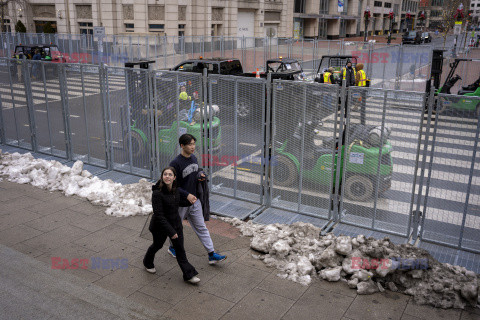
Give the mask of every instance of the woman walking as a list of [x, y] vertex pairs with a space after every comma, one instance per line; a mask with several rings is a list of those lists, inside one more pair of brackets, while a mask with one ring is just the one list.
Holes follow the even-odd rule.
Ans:
[[176, 259], [182, 271], [184, 280], [194, 284], [199, 282], [198, 273], [192, 265], [188, 262], [184, 247], [183, 229], [182, 222], [178, 213], [180, 202], [186, 203], [187, 199], [181, 196], [177, 188], [176, 173], [174, 167], [166, 167], [162, 172], [160, 180], [152, 188], [152, 195], [153, 215], [150, 224], [149, 229], [153, 236], [153, 243], [148, 249], [144, 258], [143, 263], [147, 272], [154, 273], [156, 272], [154, 265], [154, 258], [157, 251], [163, 247], [168, 236], [171, 240], [176, 253]]

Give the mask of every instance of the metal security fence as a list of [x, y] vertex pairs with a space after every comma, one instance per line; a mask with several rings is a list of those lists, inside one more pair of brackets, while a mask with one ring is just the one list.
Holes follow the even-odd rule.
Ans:
[[[270, 76], [266, 78], [223, 76], [160, 70], [113, 67], [103, 65], [56, 63], [2, 58], [0, 62], [0, 143], [62, 158], [65, 162], [80, 160], [103, 170], [129, 173], [156, 181], [160, 171], [179, 153], [178, 136], [190, 132], [197, 140], [196, 156], [201, 167], [209, 173], [212, 209], [219, 214], [262, 222], [312, 222], [327, 231], [348, 226], [399, 237], [405, 241], [422, 241], [478, 253], [480, 198], [478, 156], [480, 98], [471, 93], [460, 96], [376, 88], [346, 87], [302, 81], [272, 80]], [[375, 57], [374, 50], [364, 52]]]
[[224, 37], [188, 36], [184, 37], [145, 35], [108, 35], [101, 37], [95, 37], [91, 35], [0, 33], [0, 50], [4, 57], [12, 57], [16, 46], [21, 44], [25, 45], [49, 43], [57, 45], [62, 56], [69, 63], [105, 64], [109, 66], [124, 67], [125, 61], [142, 60], [154, 61], [153, 69], [170, 69], [185, 60], [202, 56], [207, 58], [214, 57], [235, 58], [240, 60], [245, 72], [255, 72], [258, 67], [262, 72], [268, 59], [281, 57], [297, 59], [301, 64], [306, 75], [313, 80], [323, 55], [353, 55], [359, 57], [359, 62], [363, 63], [372, 87], [416, 91], [424, 91], [430, 62], [429, 55], [432, 45], [414, 46], [392, 45], [370, 42], [366, 43], [343, 40], [300, 39], [268, 37], [261, 38], [245, 37]]
[[344, 156], [342, 175], [342, 187], [341, 210], [344, 214], [340, 221], [348, 224], [383, 231], [408, 237], [410, 233], [409, 219], [412, 211], [412, 195], [415, 191], [417, 165], [418, 161], [419, 144], [425, 104], [425, 94], [369, 88], [360, 88], [354, 87], [349, 90], [348, 103], [346, 107], [348, 115], [346, 122]]
[[[104, 118], [104, 111], [102, 102], [101, 69], [99, 65], [91, 65], [74, 64], [65, 66], [65, 84], [64, 89], [67, 91], [69, 115], [70, 119], [69, 123], [71, 132], [76, 133], [71, 135], [72, 147], [72, 159], [102, 167], [107, 167], [106, 146], [106, 138], [105, 125], [98, 120]], [[57, 79], [53, 78], [50, 80], [46, 80], [45, 85], [50, 90], [60, 90], [60, 86], [56, 86]], [[46, 64], [42, 64], [45, 69]]]
[[306, 214], [317, 217], [331, 218], [332, 212], [331, 202], [335, 189], [335, 169], [336, 136], [339, 131], [339, 117], [337, 111], [339, 96], [339, 86], [311, 84], [276, 80], [273, 85], [272, 140], [271, 181], [271, 187], [269, 203], [275, 208], [285, 209]]
[[218, 116], [221, 120], [221, 130], [214, 127], [209, 130], [212, 138], [209, 142], [209, 153], [203, 156], [202, 164], [209, 168], [211, 188], [217, 193], [230, 196], [236, 199], [241, 199], [256, 203], [263, 204], [263, 199], [265, 180], [264, 168], [266, 164], [265, 145], [267, 130], [266, 124], [267, 110], [267, 103], [266, 80], [262, 79], [228, 76], [211, 76], [208, 80], [208, 106], [211, 106], [209, 116], [211, 122], [213, 110], [219, 108]]
[[419, 230], [422, 239], [459, 248], [477, 251], [480, 246], [479, 228], [480, 198], [480, 165], [478, 151], [478, 147], [480, 127], [480, 98], [471, 96], [460, 96], [440, 94], [429, 112], [431, 116], [431, 123], [426, 133], [430, 139], [423, 146], [426, 156], [421, 164], [421, 168], [424, 172], [423, 186], [416, 204], [416, 210], [421, 212]]

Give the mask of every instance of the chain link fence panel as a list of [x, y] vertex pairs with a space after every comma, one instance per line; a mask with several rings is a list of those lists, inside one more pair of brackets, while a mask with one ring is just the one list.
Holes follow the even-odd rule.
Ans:
[[348, 116], [346, 120], [345, 141], [343, 149], [341, 207], [346, 212], [341, 222], [373, 229], [408, 236], [410, 219], [413, 187], [416, 183], [415, 174], [418, 160], [419, 140], [421, 136], [419, 129], [423, 121], [425, 94], [356, 87], [350, 87], [346, 111]]
[[[193, 73], [185, 72], [156, 71], [154, 74], [154, 94], [153, 96], [155, 108], [155, 128], [154, 132], [156, 144], [156, 150], [157, 166], [160, 171], [170, 163], [180, 152], [180, 148], [178, 140], [181, 135], [187, 133], [195, 137], [196, 141], [196, 147], [194, 155], [196, 156], [200, 167], [201, 165], [202, 157], [205, 152], [206, 136], [206, 113], [204, 101], [204, 91], [202, 75]], [[217, 129], [220, 126], [218, 118], [215, 122]]]
[[70, 116], [70, 126], [72, 133], [71, 137], [72, 145], [72, 160], [80, 160], [85, 163], [101, 167], [106, 167], [107, 165], [105, 138], [105, 117], [102, 99], [100, 67], [97, 65], [75, 64], [65, 64], [66, 76], [66, 85], [68, 97], [68, 105]]
[[0, 85], [1, 89], [2, 110], [5, 140], [6, 144], [32, 150], [31, 139], [31, 134], [29, 125], [27, 104], [27, 100], [24, 88], [23, 72], [25, 61], [20, 61], [13, 59], [2, 58], [0, 61], [1, 79]]
[[[202, 163], [208, 167], [212, 192], [256, 203], [263, 203], [264, 170], [266, 157], [265, 152], [265, 142], [266, 92], [265, 79], [227, 76], [212, 76], [208, 78], [208, 105], [213, 107], [209, 113], [210, 123], [214, 125], [209, 131], [209, 136], [213, 136], [212, 142], [221, 138], [221, 145], [219, 141], [216, 148], [209, 140], [209, 153], [202, 158]], [[212, 118], [212, 113], [217, 106], [219, 110], [219, 116], [222, 122], [221, 130], [215, 130], [215, 118]]]
[[274, 207], [317, 217], [328, 218], [331, 214], [331, 197], [334, 186], [334, 155], [336, 151], [336, 138], [338, 122], [337, 112], [339, 105], [339, 97], [338, 86], [331, 85], [315, 84], [275, 80], [273, 86], [272, 143], [273, 147], [271, 169], [271, 206]]
[[435, 102], [429, 133], [430, 138], [424, 147], [427, 152], [425, 160], [425, 184], [421, 194], [424, 195], [417, 204], [417, 211], [422, 207], [423, 212], [421, 226], [422, 239], [428, 241], [459, 248], [477, 251], [480, 246], [478, 235], [479, 230], [480, 194], [480, 166], [478, 160], [478, 147], [480, 124], [479, 120], [480, 108], [480, 98], [472, 96], [460, 96], [444, 94], [439, 94]]

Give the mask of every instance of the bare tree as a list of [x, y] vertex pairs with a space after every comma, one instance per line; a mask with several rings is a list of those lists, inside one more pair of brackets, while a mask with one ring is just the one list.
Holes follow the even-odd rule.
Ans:
[[5, 27], [4, 20], [6, 15], [8, 15], [8, 7], [11, 3], [14, 8], [15, 9], [19, 8], [26, 12], [26, 8], [28, 4], [28, 0], [0, 0], [0, 20], [1, 18], [0, 25], [0, 29], [2, 33], [5, 29]]

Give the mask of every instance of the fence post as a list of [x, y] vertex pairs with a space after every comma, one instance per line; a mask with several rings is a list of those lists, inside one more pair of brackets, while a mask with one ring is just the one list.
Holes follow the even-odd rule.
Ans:
[[[234, 82], [234, 155], [235, 159], [238, 159], [238, 105], [238, 77], [235, 77]], [[233, 195], [235, 199], [237, 197], [238, 179], [237, 170], [237, 166], [234, 166], [234, 193]], [[233, 42], [232, 44], [232, 49], [233, 47]]]
[[102, 110], [102, 116], [103, 130], [105, 141], [105, 156], [106, 166], [108, 170], [112, 170], [112, 163], [110, 151], [110, 146], [111, 142], [109, 128], [110, 126], [108, 118], [108, 108], [107, 97], [108, 93], [106, 90], [106, 75], [107, 71], [104, 65], [100, 63], [99, 68], [99, 79], [101, 96]]
[[[150, 70], [150, 75], [152, 83], [153, 100], [154, 112], [156, 116], [158, 109], [158, 100], [159, 94], [157, 90], [157, 83], [156, 72], [152, 70]], [[158, 134], [155, 134], [155, 142], [154, 140], [155, 148], [155, 155], [156, 159], [155, 164], [155, 170], [153, 176], [154, 179], [157, 180], [160, 178], [160, 172], [161, 168], [160, 163], [160, 149], [158, 146]], [[154, 129], [155, 133], [159, 133], [159, 121], [155, 121], [154, 124]]]
[[149, 125], [151, 138], [150, 141], [149, 161], [150, 173], [150, 178], [153, 179], [155, 174], [157, 171], [155, 157], [156, 157], [157, 141], [157, 130], [155, 130], [155, 125], [158, 121], [155, 107], [155, 102], [156, 96], [154, 95], [153, 86], [152, 76], [153, 74], [151, 65], [149, 64], [148, 68], [143, 75], [146, 79], [147, 89], [146, 87], [148, 97], [146, 101], [148, 105], [146, 107], [150, 114], [150, 121]]
[[48, 99], [48, 89], [46, 83], [46, 76], [45, 63], [42, 63], [42, 76], [44, 91], [45, 99], [45, 103], [47, 114], [48, 131], [49, 135], [50, 152], [52, 155], [53, 151], [53, 146], [52, 137], [50, 113]]
[[72, 145], [71, 136], [70, 117], [68, 103], [68, 89], [66, 83], [66, 69], [64, 64], [58, 64], [58, 72], [60, 88], [60, 92], [62, 109], [62, 113], [64, 124], [64, 133], [66, 148], [66, 156], [68, 160], [72, 160]]
[[378, 191], [380, 183], [380, 168], [382, 161], [383, 144], [384, 138], [385, 121], [386, 117], [387, 101], [388, 92], [384, 90], [383, 110], [382, 114], [381, 133], [380, 139], [381, 143], [381, 145], [379, 148], [379, 153], [376, 173], [376, 177], [374, 202], [374, 213], [371, 226], [373, 230], [375, 228], [375, 224], [377, 212], [378, 195]]
[[[425, 138], [424, 142], [421, 166], [420, 180], [416, 202], [416, 210], [411, 212], [408, 226], [410, 230], [411, 221], [414, 217], [414, 212], [418, 213], [420, 210], [420, 204], [422, 196], [425, 174], [425, 168], [428, 148], [430, 136], [431, 124], [431, 120], [434, 101], [435, 100], [434, 93], [435, 89], [433, 84], [431, 84], [430, 92], [429, 92], [427, 104], [428, 104], [428, 117], [426, 127]], [[411, 236], [412, 240], [416, 240], [419, 234], [419, 225], [415, 222]], [[425, 218], [425, 214], [424, 212], [422, 219], [421, 225], [423, 225]], [[423, 132], [420, 131], [420, 144], [421, 142], [421, 136]], [[413, 186], [413, 192], [415, 192], [415, 183]], [[424, 117], [422, 114], [422, 122], [424, 121]], [[418, 168], [415, 171], [415, 177], [417, 172]], [[413, 202], [411, 206], [413, 208]], [[431, 82], [434, 80], [430, 80]], [[421, 148], [421, 146], [418, 147]], [[426, 198], [425, 201], [426, 204]]]
[[2, 99], [0, 95], [0, 144], [6, 144], [5, 129], [4, 121], [3, 120], [3, 116], [2, 111], [3, 113], [3, 108]]
[[372, 77], [373, 71], [372, 72], [373, 66], [373, 62], [372, 64], [373, 58], [374, 45], [373, 43], [369, 43], [368, 51], [369, 59], [369, 63], [367, 65], [367, 74], [371, 76], [369, 77]]
[[[130, 88], [130, 83], [134, 83], [132, 79], [133, 74], [133, 67], [124, 69], [125, 75], [125, 79], [126, 91], [125, 89], [126, 97], [126, 110], [124, 111], [126, 116], [127, 139], [128, 153], [128, 160], [131, 174], [133, 171], [133, 157], [132, 148], [131, 125], [131, 103], [130, 90], [135, 90], [135, 88]], [[123, 131], [121, 135], [123, 136]], [[121, 138], [125, 139], [125, 137]]]
[[261, 182], [263, 187], [262, 190], [262, 194], [260, 198], [260, 203], [265, 205], [268, 201], [270, 192], [269, 188], [268, 181], [270, 181], [270, 170], [271, 158], [270, 147], [272, 144], [270, 141], [270, 130], [271, 126], [270, 117], [270, 113], [272, 94], [271, 85], [272, 87], [271, 73], [267, 73], [267, 79], [263, 87], [262, 97], [264, 97], [264, 103], [262, 103], [262, 107], [267, 109], [262, 110], [262, 124], [264, 132], [263, 138], [264, 144], [262, 150], [263, 167], [262, 169], [263, 173]]
[[164, 69], [168, 68], [167, 67], [167, 36], [164, 36], [163, 39], [163, 50], [164, 48], [163, 52], [164, 64]]
[[[478, 145], [480, 132], [480, 112], [477, 111], [477, 125], [474, 143], [473, 150], [472, 158], [469, 175], [468, 184], [466, 192], [466, 198], [464, 206], [462, 221], [458, 245], [459, 248], [462, 248], [463, 237], [465, 226], [466, 219], [468, 208], [469, 200], [471, 192], [472, 182], [475, 169], [475, 164], [476, 154], [478, 149]], [[477, 109], [478, 111], [478, 106]]]
[[[212, 135], [210, 129], [211, 129], [206, 117], [206, 112], [209, 105], [208, 102], [208, 96], [207, 92], [208, 88], [207, 68], [203, 68], [202, 79], [202, 101], [204, 106], [207, 106], [207, 108], [203, 108], [202, 113], [202, 115], [201, 120], [202, 118], [201, 127], [203, 132], [202, 133], [203, 140], [202, 141], [202, 148], [203, 146], [202, 155], [207, 153], [210, 157], [210, 149], [208, 145], [207, 146], [209, 139], [206, 137], [211, 137]], [[208, 123], [208, 129], [207, 127], [206, 123], [207, 125]]]
[[[349, 89], [347, 92], [346, 84], [346, 80], [342, 80], [341, 97], [341, 104], [340, 121], [335, 121], [339, 123], [338, 140], [338, 149], [336, 157], [336, 161], [331, 171], [335, 171], [335, 185], [334, 189], [333, 200], [331, 204], [331, 209], [333, 212], [333, 218], [336, 222], [340, 220], [339, 204], [340, 200], [340, 188], [342, 187], [340, 184], [340, 170], [342, 162], [342, 154], [343, 152], [342, 147], [344, 143], [343, 138], [343, 133], [345, 129], [345, 119], [346, 115], [345, 112], [348, 107], [347, 98], [347, 93], [349, 96]], [[342, 171], [345, 173], [345, 170]]]
[[10, 91], [10, 95], [12, 99], [12, 107], [15, 125], [15, 129], [17, 145], [19, 146], [19, 140], [18, 123], [16, 113], [16, 109], [14, 97], [13, 84], [14, 78], [13, 80], [13, 76], [14, 74], [18, 81], [19, 73], [18, 75], [19, 68], [21, 73], [21, 71], [22, 65], [19, 66], [19, 60], [15, 59], [8, 59], [9, 73], [8, 71], [9, 77]]
[[[33, 151], [36, 152], [38, 151], [37, 147], [36, 132], [35, 121], [33, 97], [32, 92], [30, 66], [32, 62], [24, 59], [22, 62], [22, 71], [26, 98], [28, 114], [30, 131], [31, 139], [31, 146]], [[12, 94], [12, 98], [14, 97]]]
[[399, 90], [400, 88], [400, 86], [401, 74], [403, 66], [403, 45], [401, 44], [398, 51], [397, 64], [395, 82], [395, 90]]
[[[205, 80], [208, 84], [208, 92], [207, 96], [208, 100], [208, 104], [207, 105], [211, 106], [213, 105], [212, 92], [212, 78], [210, 78], [204, 77], [204, 82]], [[212, 167], [208, 160], [207, 162], [208, 164], [208, 174], [210, 178], [208, 181], [208, 186], [209, 190], [212, 190]], [[213, 156], [212, 147], [212, 139], [208, 139], [209, 143], [208, 148], [209, 150], [208, 155], [211, 160], [212, 154]], [[206, 113], [205, 116], [206, 117], [208, 116], [208, 123], [212, 123], [211, 120], [211, 114], [210, 110], [213, 108], [208, 108], [209, 110], [208, 115]], [[211, 127], [209, 125], [207, 129], [208, 131], [209, 137], [213, 136], [212, 135]]]
[[300, 151], [300, 162], [298, 186], [298, 201], [297, 212], [300, 212], [301, 208], [302, 192], [303, 179], [303, 175], [304, 165], [303, 166], [305, 151], [305, 132], [306, 122], [307, 94], [307, 87], [305, 83], [302, 83], [303, 87], [303, 96], [302, 103], [303, 107], [302, 116], [302, 127], [301, 138], [302, 136]]
[[[268, 152], [268, 165], [266, 169], [268, 175], [266, 176], [267, 180], [266, 182], [267, 189], [265, 203], [266, 207], [271, 207], [272, 197], [272, 189], [274, 186], [274, 176], [272, 168], [272, 162], [275, 158], [275, 122], [276, 118], [275, 117], [277, 98], [276, 96], [278, 83], [276, 83], [277, 80], [271, 80], [271, 76], [270, 72], [267, 76], [267, 81], [270, 76], [270, 82], [268, 82], [267, 93], [270, 88], [271, 96], [271, 111], [268, 107], [268, 99], [267, 102], [267, 116], [266, 120], [267, 124], [267, 130], [266, 132], [267, 136], [266, 143], [265, 147]], [[269, 93], [267, 97], [270, 97]]]

